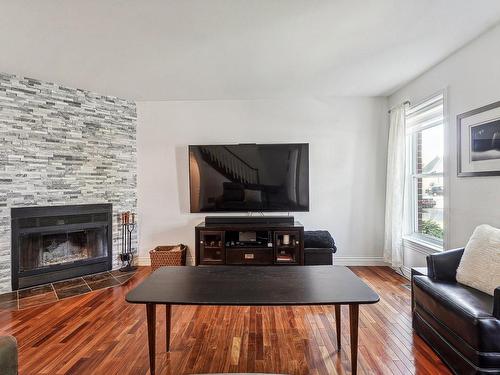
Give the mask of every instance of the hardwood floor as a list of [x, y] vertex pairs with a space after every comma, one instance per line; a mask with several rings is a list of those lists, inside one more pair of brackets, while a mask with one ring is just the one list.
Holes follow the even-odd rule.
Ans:
[[[174, 306], [172, 312], [171, 353], [165, 353], [165, 311], [163, 307], [157, 308], [157, 373], [169, 375], [220, 372], [261, 372], [291, 374], [350, 374], [349, 315], [347, 306], [341, 307], [342, 345], [341, 352], [337, 353], [337, 339], [335, 333], [335, 307], [218, 307]], [[62, 300], [58, 302], [23, 310], [0, 313], [0, 334], [13, 334], [17, 338], [20, 348], [19, 358], [21, 375], [50, 374], [149, 374], [145, 306], [125, 303], [124, 295], [150, 272], [149, 268], [141, 268], [137, 275], [124, 285]], [[450, 374], [448, 370], [427, 345], [411, 331], [410, 291], [403, 286], [408, 281], [386, 267], [350, 267], [381, 295], [381, 301], [374, 305], [360, 306], [358, 374]]]

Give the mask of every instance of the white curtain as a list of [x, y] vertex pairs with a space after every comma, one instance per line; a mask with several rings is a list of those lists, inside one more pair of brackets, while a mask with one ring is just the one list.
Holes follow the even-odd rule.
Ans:
[[384, 261], [395, 267], [401, 267], [403, 264], [403, 246], [402, 242], [403, 232], [405, 180], [406, 174], [405, 168], [406, 164], [406, 141], [405, 114], [406, 104], [401, 104], [390, 111], [390, 122], [388, 146], [387, 169], [386, 198], [385, 221], [384, 252]]

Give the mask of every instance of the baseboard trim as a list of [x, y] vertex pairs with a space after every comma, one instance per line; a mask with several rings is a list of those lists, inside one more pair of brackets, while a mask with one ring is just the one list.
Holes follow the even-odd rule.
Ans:
[[334, 256], [334, 265], [351, 266], [390, 266], [384, 261], [383, 257], [354, 257]]
[[150, 258], [149, 256], [139, 256], [138, 259], [138, 265], [141, 266], [149, 266], [151, 265]]
[[[390, 266], [384, 262], [383, 257], [348, 257], [334, 256], [334, 265], [351, 266]], [[138, 266], [150, 266], [150, 256], [138, 256]], [[186, 257], [187, 265], [194, 265], [194, 257]]]
[[407, 279], [411, 279], [411, 268], [407, 266], [403, 265], [401, 269], [402, 271], [403, 276], [407, 278]]

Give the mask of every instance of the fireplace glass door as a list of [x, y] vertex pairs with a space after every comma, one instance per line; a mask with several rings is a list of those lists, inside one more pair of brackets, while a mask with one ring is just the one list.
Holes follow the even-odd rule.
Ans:
[[19, 272], [31, 271], [51, 266], [104, 257], [108, 256], [106, 227], [88, 229], [68, 232], [44, 233], [25, 233], [20, 235], [20, 243]]

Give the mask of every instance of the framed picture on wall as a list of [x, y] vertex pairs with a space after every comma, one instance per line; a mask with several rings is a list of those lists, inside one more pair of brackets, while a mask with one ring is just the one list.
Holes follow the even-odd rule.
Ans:
[[500, 102], [496, 102], [480, 108], [461, 114], [457, 116], [458, 162], [458, 177], [484, 176], [500, 176]]

